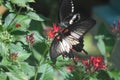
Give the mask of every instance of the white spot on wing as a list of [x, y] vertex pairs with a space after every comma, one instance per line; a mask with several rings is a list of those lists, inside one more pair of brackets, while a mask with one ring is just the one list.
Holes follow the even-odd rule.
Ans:
[[60, 40], [58, 47], [56, 48], [59, 50], [56, 50], [60, 53], [66, 52], [69, 53], [71, 48], [72, 48], [72, 46], [68, 39], [66, 38], [64, 38], [64, 40], [63, 38], [61, 42]]
[[70, 45], [74, 45], [79, 44], [79, 40], [74, 37], [70, 35], [71, 36], [66, 37], [66, 38], [69, 42]]
[[71, 48], [68, 42], [64, 39], [63, 38], [62, 43], [64, 46], [65, 51], [66, 51], [68, 54]]
[[58, 47], [57, 45], [57, 52], [59, 53], [63, 53], [65, 51], [64, 46], [60, 40]]
[[[69, 24], [73, 24], [74, 20], [76, 23], [76, 21], [80, 20], [80, 14], [74, 14], [72, 18], [69, 22]], [[76, 18], [78, 20], [75, 21]]]
[[76, 32], [71, 32], [71, 35], [76, 38], [79, 39], [80, 37], [81, 36], [75, 33]]
[[72, 0], [71, 1], [71, 5], [72, 7], [71, 11], [73, 14], [74, 10], [74, 5]]

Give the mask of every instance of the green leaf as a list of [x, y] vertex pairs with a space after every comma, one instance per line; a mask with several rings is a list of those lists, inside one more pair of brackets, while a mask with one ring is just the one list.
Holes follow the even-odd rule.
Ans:
[[99, 80], [95, 77], [90, 77], [90, 79], [88, 80]]
[[[56, 74], [57, 77], [55, 78], [59, 77], [61, 80], [65, 80], [68, 76], [69, 78], [70, 73], [68, 73], [65, 69], [61, 68], [60, 68], [57, 73], [58, 75], [58, 73], [62, 75], [61, 76], [57, 75]], [[72, 74], [71, 73], [71, 75], [72, 75]], [[62, 77], [62, 78], [61, 79], [61, 77]]]
[[103, 56], [104, 54], [105, 56], [106, 51], [105, 44], [103, 40], [104, 36], [100, 36], [102, 35], [94, 37], [98, 40], [97, 44], [98, 48]]
[[21, 68], [23, 72], [27, 75], [29, 79], [34, 76], [35, 72], [35, 70], [34, 66], [29, 65], [26, 61], [26, 63], [24, 62], [25, 63], [21, 63]]
[[96, 75], [97, 79], [101, 80], [105, 80], [110, 79], [110, 77], [107, 72], [108, 71], [100, 70], [99, 69], [97, 76]]
[[18, 55], [18, 60], [21, 61], [23, 61], [27, 59], [31, 54], [25, 53], [21, 54]]
[[114, 78], [114, 80], [120, 80], [120, 72], [114, 69], [110, 70], [107, 71], [107, 72], [111, 78]]
[[12, 7], [14, 6], [9, 2], [7, 1], [5, 5], [5, 7], [7, 7], [8, 8], [10, 12], [14, 12], [15, 10], [16, 9]]
[[31, 19], [39, 21], [44, 21], [44, 19], [34, 12], [30, 12], [26, 14], [31, 18]]
[[52, 67], [53, 66], [51, 66], [48, 64], [44, 64], [39, 67], [39, 72], [42, 73], [41, 78], [40, 76], [40, 80], [53, 80], [53, 75], [54, 71]]
[[39, 52], [38, 52], [34, 49], [32, 49], [34, 57], [38, 62], [40, 61], [42, 57], [41, 56]]
[[25, 7], [28, 2], [34, 2], [34, 0], [11, 0], [11, 2], [18, 5], [18, 6]]
[[[8, 27], [9, 31], [10, 30], [12, 31], [10, 32], [18, 30], [25, 31], [26, 31], [30, 24], [31, 20], [28, 16], [24, 15], [17, 15], [12, 13], [10, 14], [5, 18], [5, 22], [4, 26], [7, 27]], [[21, 25], [20, 26], [20, 27], [17, 28], [16, 25], [17, 24]]]
[[24, 73], [25, 72], [21, 70], [19, 66], [13, 65], [9, 67], [8, 68], [10, 72], [6, 72], [6, 73], [9, 77], [10, 80], [29, 80], [29, 79], [28, 75]]
[[99, 39], [97, 45], [102, 55], [105, 55], [106, 52], [105, 47], [104, 41], [100, 39], [100, 41]]
[[1, 71], [0, 74], [0, 80], [6, 80], [7, 79], [7, 75]]
[[9, 47], [10, 48], [10, 52], [13, 53], [18, 53], [18, 58], [16, 58], [20, 61], [23, 61], [27, 59], [31, 54], [30, 53], [26, 53], [28, 52], [24, 49], [23, 49], [22, 45], [23, 46], [21, 43], [13, 44], [11, 43]]
[[3, 27], [0, 23], [0, 32], [3, 31]]
[[20, 44], [19, 42], [15, 44], [11, 43], [9, 47], [11, 53], [12, 52], [17, 52], [22, 53], [26, 52], [23, 48], [21, 42]]
[[3, 25], [4, 27], [8, 27], [9, 25], [13, 20], [16, 14], [10, 13], [5, 19], [5, 21]]
[[11, 73], [10, 72], [6, 72], [7, 76], [8, 74], [9, 80], [21, 80], [15, 76]]
[[33, 31], [35, 40], [35, 42], [40, 42], [44, 41], [44, 39], [41, 34], [37, 31]]
[[0, 0], [0, 6], [3, 2], [3, 0]]
[[35, 31], [39, 32], [40, 36], [41, 35], [45, 32], [43, 28], [43, 25], [41, 25], [45, 23], [42, 22], [33, 20], [32, 19], [31, 24], [29, 28], [30, 31]]
[[[15, 29], [14, 30], [26, 31], [27, 29], [30, 25], [31, 19], [27, 17], [29, 16], [22, 15], [18, 15], [14, 21], [13, 24], [10, 25], [14, 25], [11, 27]], [[16, 24], [20, 24], [20, 27], [19, 28], [15, 27]]]
[[4, 49], [3, 44], [5, 43], [0, 42], [0, 54], [1, 56], [3, 52], [4, 54]]
[[48, 45], [43, 41], [43, 42], [36, 43], [33, 47], [38, 53], [44, 57], [46, 57], [47, 54], [49, 49]]

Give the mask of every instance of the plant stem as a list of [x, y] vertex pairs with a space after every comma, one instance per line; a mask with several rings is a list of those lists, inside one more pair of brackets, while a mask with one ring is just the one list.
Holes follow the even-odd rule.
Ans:
[[48, 45], [43, 54], [44, 55], [42, 55], [40, 60], [39, 61], [38, 65], [36, 65], [35, 75], [34, 80], [37, 80], [38, 72], [39, 69], [38, 69], [40, 65], [41, 65], [44, 60], [44, 57], [47, 52], [49, 48]]
[[36, 69], [35, 72], [34, 80], [37, 80], [38, 70], [39, 64], [35, 66], [37, 67], [34, 69]]

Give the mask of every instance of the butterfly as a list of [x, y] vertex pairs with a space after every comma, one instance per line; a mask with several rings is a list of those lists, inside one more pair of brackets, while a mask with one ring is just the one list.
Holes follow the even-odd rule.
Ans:
[[[90, 18], [90, 17], [86, 19], [81, 21], [81, 17], [79, 12], [78, 14], [76, 10], [75, 12], [75, 8], [76, 8], [74, 3], [73, 0], [60, 0], [59, 5], [58, 17], [58, 21], [57, 23], [53, 25], [55, 30], [51, 31], [51, 33], [55, 34], [54, 38], [51, 44], [50, 51], [50, 57], [53, 62], [56, 62], [57, 57], [61, 55], [64, 57], [68, 57], [74, 60], [74, 51], [80, 52], [82, 51], [87, 54], [87, 50], [86, 52], [83, 48], [84, 46], [83, 42], [84, 42], [83, 38], [84, 40], [84, 35], [95, 25], [96, 21], [94, 19]], [[64, 27], [62, 30], [61, 27], [62, 27], [64, 26]]]

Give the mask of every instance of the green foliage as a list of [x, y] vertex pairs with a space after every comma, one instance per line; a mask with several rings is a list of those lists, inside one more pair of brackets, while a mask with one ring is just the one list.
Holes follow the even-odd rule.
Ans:
[[102, 55], [105, 55], [106, 51], [105, 46], [104, 40], [103, 42], [104, 36], [100, 35], [98, 36], [94, 37], [98, 40], [97, 45]]

